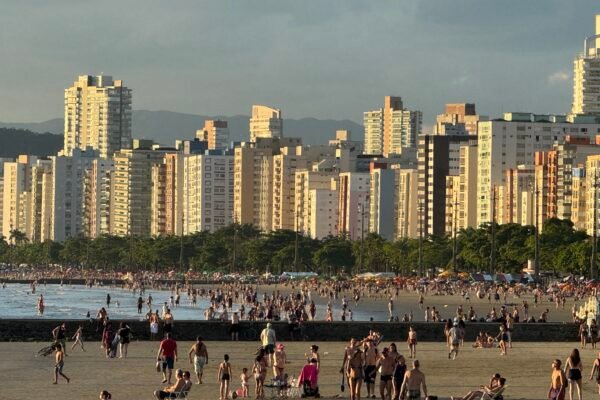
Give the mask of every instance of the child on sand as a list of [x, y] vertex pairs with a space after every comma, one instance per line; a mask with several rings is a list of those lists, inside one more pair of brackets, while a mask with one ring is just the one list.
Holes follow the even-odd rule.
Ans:
[[247, 367], [242, 369], [242, 373], [240, 376], [241, 381], [242, 397], [246, 398], [247, 396], [248, 398], [249, 390], [249, 378], [248, 371]]
[[72, 346], [72, 350], [77, 346], [75, 345], [79, 344], [84, 352], [85, 352], [84, 346], [81, 338], [82, 334], [82, 325], [79, 325], [79, 326], [72, 338], [74, 341], [73, 345]]
[[226, 400], [228, 397], [229, 385], [232, 374], [232, 370], [231, 365], [229, 362], [229, 355], [225, 353], [224, 357], [224, 361], [219, 365], [218, 378], [219, 383], [220, 381], [220, 400]]
[[57, 343], [55, 346], [56, 349], [55, 358], [54, 381], [53, 384], [58, 384], [58, 375], [62, 376], [69, 384], [70, 380], [62, 371], [64, 366], [64, 352], [61, 344]]

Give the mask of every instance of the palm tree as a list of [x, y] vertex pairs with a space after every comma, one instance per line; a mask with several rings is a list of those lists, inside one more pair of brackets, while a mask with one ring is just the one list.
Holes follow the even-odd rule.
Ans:
[[29, 240], [28, 239], [25, 233], [17, 229], [11, 229], [10, 232], [9, 241], [13, 243], [17, 246], [19, 246], [24, 243], [25, 243]]

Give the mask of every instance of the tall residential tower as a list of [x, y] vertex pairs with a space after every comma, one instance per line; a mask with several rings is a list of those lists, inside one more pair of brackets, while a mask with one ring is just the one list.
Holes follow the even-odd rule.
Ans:
[[124, 86], [122, 81], [105, 75], [95, 76], [83, 75], [70, 87], [65, 90], [64, 133], [64, 149], [65, 155], [71, 155], [74, 148], [79, 148], [84, 150], [88, 147], [99, 150], [100, 156], [104, 158], [110, 157], [117, 151], [131, 147], [131, 100], [132, 96], [131, 90]]

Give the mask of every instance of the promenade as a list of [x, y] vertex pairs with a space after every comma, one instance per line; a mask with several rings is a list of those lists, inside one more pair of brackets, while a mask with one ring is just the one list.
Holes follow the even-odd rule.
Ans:
[[[38, 398], [48, 400], [97, 399], [100, 390], [105, 389], [113, 393], [113, 399], [151, 399], [153, 391], [162, 387], [161, 376], [155, 369], [155, 358], [158, 342], [134, 342], [130, 346], [128, 359], [105, 359], [97, 342], [85, 342], [87, 353], [80, 350], [68, 351], [64, 371], [71, 379], [70, 385], [59, 379], [59, 385], [52, 385], [53, 363], [52, 356], [37, 358], [33, 356], [45, 343], [0, 342], [0, 375], [4, 378], [0, 394], [1, 400], [21, 400], [27, 398]], [[468, 391], [488, 382], [491, 375], [497, 371], [507, 378], [506, 399], [546, 399], [552, 358], [559, 358], [564, 361], [576, 343], [515, 343], [507, 357], [500, 357], [498, 349], [472, 349], [469, 341], [455, 361], [448, 360], [444, 343], [419, 343], [417, 356], [427, 377], [429, 393], [444, 398], [463, 395]], [[239, 387], [239, 376], [242, 367], [251, 368], [254, 351], [259, 343], [237, 342], [206, 342], [209, 353], [209, 362], [205, 370], [205, 384], [193, 386], [190, 399], [218, 399], [217, 369], [224, 353], [230, 354], [233, 370], [233, 387]], [[320, 377], [320, 389], [325, 398], [348, 397], [347, 388], [345, 393], [340, 393], [340, 373], [341, 357], [345, 343], [339, 342], [319, 342], [322, 364], [322, 371]], [[304, 363], [304, 354], [311, 342], [285, 343], [289, 362], [287, 372], [291, 375], [297, 375]], [[587, 380], [596, 352], [589, 347], [581, 353], [584, 366], [584, 399], [597, 397], [596, 383]], [[176, 367], [194, 371], [187, 359], [187, 352], [192, 342], [178, 342], [180, 359]], [[406, 354], [406, 343], [398, 343], [400, 352]], [[380, 347], [390, 344], [384, 339]], [[362, 394], [364, 399], [366, 391], [363, 386]], [[251, 383], [251, 394], [255, 386]]]

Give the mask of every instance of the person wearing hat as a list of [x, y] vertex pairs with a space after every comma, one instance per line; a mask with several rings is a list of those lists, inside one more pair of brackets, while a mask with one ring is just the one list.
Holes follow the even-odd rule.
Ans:
[[267, 322], [266, 328], [262, 330], [260, 337], [263, 350], [264, 350], [266, 355], [267, 355], [267, 359], [271, 365], [275, 362], [271, 359], [274, 354], [275, 350], [276, 338], [276, 334], [274, 329], [272, 329], [272, 324]]
[[273, 371], [275, 380], [279, 380], [280, 381], [284, 379], [284, 373], [285, 365], [287, 361], [283, 343], [277, 343], [276, 350], [273, 356]]

